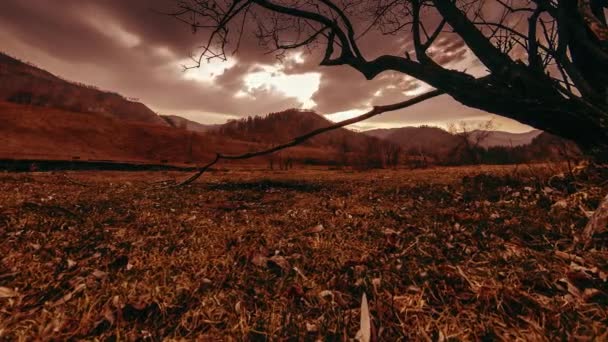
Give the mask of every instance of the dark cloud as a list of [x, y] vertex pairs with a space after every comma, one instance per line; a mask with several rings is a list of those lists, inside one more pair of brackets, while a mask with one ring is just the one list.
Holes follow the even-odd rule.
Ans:
[[[0, 37], [3, 41], [2, 49], [11, 54], [15, 54], [65, 78], [92, 84], [138, 98], [158, 111], [174, 114], [183, 114], [201, 121], [222, 121], [228, 116], [240, 116], [272, 112], [301, 105], [300, 100], [289, 96], [279, 89], [267, 86], [247, 89], [246, 76], [264, 70], [261, 66], [276, 65], [277, 57], [260, 46], [254, 36], [254, 25], [247, 26], [237, 54], [228, 56], [237, 62], [214, 67], [214, 77], [209, 76], [209, 81], [196, 80], [197, 69], [184, 74], [179, 66], [201, 44], [203, 36], [193, 34], [188, 26], [163, 13], [173, 10], [176, 0], [65, 0], [59, 1], [37, 0], [0, 0]], [[357, 72], [347, 67], [319, 67], [320, 52], [303, 50], [298, 61], [287, 55], [278, 71], [288, 75], [320, 73], [320, 86], [311, 98], [317, 103], [314, 109], [324, 114], [366, 108], [371, 104], [401, 101], [422, 88], [425, 84], [401, 74], [387, 72], [368, 82]], [[372, 31], [358, 42], [368, 60], [387, 53], [401, 55], [413, 49], [405, 33], [387, 37]], [[431, 54], [438, 63], [468, 67], [462, 63], [473, 63], [464, 44], [455, 35], [443, 34]], [[455, 103], [437, 100], [407, 112], [407, 116], [433, 121], [446, 119], [445, 105], [453, 107]], [[404, 122], [403, 113], [384, 115], [378, 122]], [[479, 115], [461, 106], [460, 115]], [[358, 24], [365, 25], [360, 16], [355, 16]], [[431, 28], [436, 20], [431, 15]]]

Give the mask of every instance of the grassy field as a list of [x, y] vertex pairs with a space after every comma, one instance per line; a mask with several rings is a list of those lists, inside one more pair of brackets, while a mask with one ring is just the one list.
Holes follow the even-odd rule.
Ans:
[[359, 172], [308, 170], [277, 172], [237, 170], [211, 173], [185, 189], [159, 188], [161, 180], [187, 177], [178, 173], [144, 173], [92, 172], [0, 174], [0, 340], [54, 339], [177, 340], [350, 340], [358, 331], [362, 293], [369, 299], [374, 335], [378, 340], [608, 340], [608, 258], [606, 239], [598, 238], [585, 249], [575, 240], [587, 221], [586, 212], [594, 208], [608, 191], [605, 175], [585, 171], [575, 176], [554, 176], [556, 169], [517, 167], [475, 167]]

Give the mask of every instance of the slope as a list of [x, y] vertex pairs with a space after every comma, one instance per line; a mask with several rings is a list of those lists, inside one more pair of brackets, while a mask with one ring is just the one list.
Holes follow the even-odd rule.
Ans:
[[33, 105], [85, 113], [94, 113], [116, 119], [154, 124], [162, 126], [169, 126], [166, 122], [146, 106], [140, 102], [129, 100], [114, 92], [101, 91], [95, 87], [67, 81], [35, 66], [21, 61], [4, 54], [0, 53], [0, 101], [6, 101], [21, 104]]

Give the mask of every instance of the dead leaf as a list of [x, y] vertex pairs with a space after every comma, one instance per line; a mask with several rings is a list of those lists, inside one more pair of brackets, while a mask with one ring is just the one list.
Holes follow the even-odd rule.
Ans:
[[319, 225], [312, 227], [304, 231], [304, 234], [314, 234], [322, 232], [324, 230], [324, 226], [320, 224]]
[[593, 301], [594, 298], [598, 296], [602, 293], [600, 290], [593, 288], [588, 288], [584, 290], [583, 295], [583, 299], [587, 302]]
[[276, 255], [268, 259], [269, 265], [271, 266], [275, 265], [279, 267], [283, 272], [287, 273], [290, 271], [291, 267], [290, 262], [282, 256]]
[[362, 342], [371, 342], [371, 322], [368, 304], [365, 292], [363, 293], [361, 305], [360, 325], [360, 329], [357, 334], [356, 339]]
[[11, 298], [16, 297], [19, 295], [15, 291], [9, 288], [5, 287], [0, 287], [0, 298]]
[[53, 306], [53, 307], [67, 303], [68, 301], [72, 299], [74, 295], [82, 291], [87, 286], [83, 283], [76, 286], [73, 291], [65, 295], [60, 299], [51, 305]]
[[316, 324], [312, 324], [307, 322], [306, 324], [306, 328], [307, 332], [311, 333], [315, 333], [318, 332], [318, 326]]
[[331, 298], [331, 301], [334, 301], [334, 295], [332, 291], [328, 290], [324, 290], [320, 292], [319, 292], [318, 296], [324, 299]]
[[251, 261], [253, 264], [259, 267], [266, 267], [268, 262], [268, 258], [260, 254], [255, 254], [257, 255], [254, 255]]
[[107, 275], [107, 273], [99, 270], [94, 270], [92, 273], [93, 276], [98, 279], [102, 279], [106, 277]]

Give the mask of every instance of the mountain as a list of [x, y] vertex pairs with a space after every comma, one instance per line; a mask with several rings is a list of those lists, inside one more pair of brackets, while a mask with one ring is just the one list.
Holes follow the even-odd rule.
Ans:
[[[295, 149], [291, 148], [282, 153], [293, 159], [309, 163], [338, 164], [343, 165], [347, 164], [364, 168], [388, 164], [389, 154], [398, 150], [396, 145], [387, 141], [343, 128], [339, 128], [314, 137], [303, 143]], [[296, 137], [322, 127], [326, 127], [334, 123], [314, 112], [292, 109], [281, 112], [272, 113], [264, 117], [260, 116], [250, 117], [239, 120], [232, 120], [216, 129], [215, 134], [241, 141], [253, 142], [267, 147], [288, 142]]]
[[[239, 120], [232, 120], [216, 129], [219, 134], [235, 139], [268, 144], [278, 144], [287, 142], [295, 137], [316, 129], [334, 124], [322, 116], [314, 112], [295, 109], [290, 109], [282, 112], [272, 113], [265, 116], [257, 116]], [[360, 151], [366, 148], [370, 143], [377, 143], [378, 139], [343, 128], [340, 128], [317, 136], [304, 143], [304, 146], [322, 147], [347, 151]]]
[[[405, 149], [420, 148], [424, 150], [430, 150], [443, 149], [456, 146], [459, 142], [459, 138], [448, 132], [440, 128], [434, 127], [422, 126], [420, 127], [407, 127], [387, 129], [378, 129], [363, 132], [367, 135], [385, 139], [398, 144]], [[543, 132], [538, 130], [522, 133], [515, 133], [500, 131], [488, 131], [476, 130], [471, 133], [471, 140], [475, 140], [480, 134], [488, 135], [481, 141], [480, 146], [485, 148], [498, 146], [509, 147], [514, 147], [527, 145], [532, 143], [533, 139], [539, 136]]]
[[169, 126], [164, 120], [146, 106], [136, 100], [130, 100], [116, 93], [100, 90], [95, 87], [73, 82], [67, 81], [35, 66], [21, 61], [0, 52], [0, 101], [5, 101], [20, 104], [32, 105], [83, 113], [93, 113], [115, 119], [152, 124], [163, 126]]
[[130, 122], [93, 113], [81, 113], [52, 108], [22, 105], [0, 101], [0, 159], [81, 160], [106, 160], [159, 163], [164, 161], [175, 164], [181, 164], [188, 161], [208, 160], [213, 157], [214, 149], [230, 144], [220, 142], [216, 139], [198, 134], [186, 134], [182, 131], [170, 127], [138, 122]]
[[207, 125], [203, 124], [184, 118], [180, 116], [172, 115], [161, 115], [161, 118], [164, 120], [172, 127], [189, 131], [202, 133], [211, 131], [221, 126], [222, 125]]
[[[125, 98], [119, 94], [64, 80], [44, 70], [0, 53], [0, 159], [110, 160], [115, 161], [180, 164], [187, 163], [202, 163], [212, 159], [216, 153], [237, 154], [259, 150], [290, 141], [295, 137], [333, 123], [315, 112], [294, 109], [232, 121], [222, 125], [205, 125], [174, 115], [159, 116], [143, 104]], [[455, 147], [461, 145], [462, 138], [436, 127], [404, 127], [402, 128], [376, 130], [359, 133], [343, 128], [324, 133], [297, 146], [273, 155], [242, 162], [252, 164], [292, 161], [306, 164], [345, 165], [364, 168], [397, 165], [402, 152], [408, 155], [436, 161], [459, 162], [453, 158]], [[491, 132], [481, 145], [494, 149], [483, 152], [493, 157], [482, 160], [528, 160], [529, 156], [562, 155], [566, 148], [560, 139], [537, 131], [522, 134], [514, 134], [506, 132]], [[527, 149], [507, 153], [502, 146]], [[472, 132], [472, 139], [486, 131]]]
[[365, 131], [365, 134], [387, 140], [400, 146], [407, 154], [417, 154], [422, 153], [426, 155], [432, 155], [437, 156], [446, 154], [460, 143], [460, 138], [455, 136], [444, 130], [437, 127], [422, 126], [420, 127], [406, 127], [390, 129], [384, 129]]
[[489, 131], [491, 132], [477, 130], [472, 132], [472, 139], [473, 139], [480, 134], [489, 134], [486, 138], [481, 141], [480, 146], [488, 148], [497, 146], [512, 147], [522, 146], [531, 144], [534, 139], [543, 133], [542, 131], [538, 130], [533, 130], [528, 132], [522, 133], [515, 133], [500, 131]]
[[[4, 54], [0, 54], [0, 150], [0, 159], [79, 160], [103, 160], [181, 164], [190, 162], [199, 163], [212, 159], [216, 153], [237, 154], [266, 148], [271, 144], [281, 143], [310, 130], [332, 123], [316, 113], [292, 110], [228, 123], [224, 125], [203, 125], [175, 115], [159, 116], [141, 103], [127, 99], [117, 93], [100, 90], [94, 87], [64, 80], [42, 69]], [[375, 139], [345, 129], [341, 129], [315, 138], [305, 144], [290, 149], [281, 154], [294, 161], [322, 163], [333, 163], [339, 158], [379, 154], [370, 150], [384, 145]], [[267, 163], [267, 157], [246, 161], [248, 163]]]
[[396, 131], [398, 129], [394, 129], [393, 128], [389, 129], [375, 129], [364, 131], [363, 132], [364, 134], [382, 139], [387, 139], [389, 135], [390, 135]]

